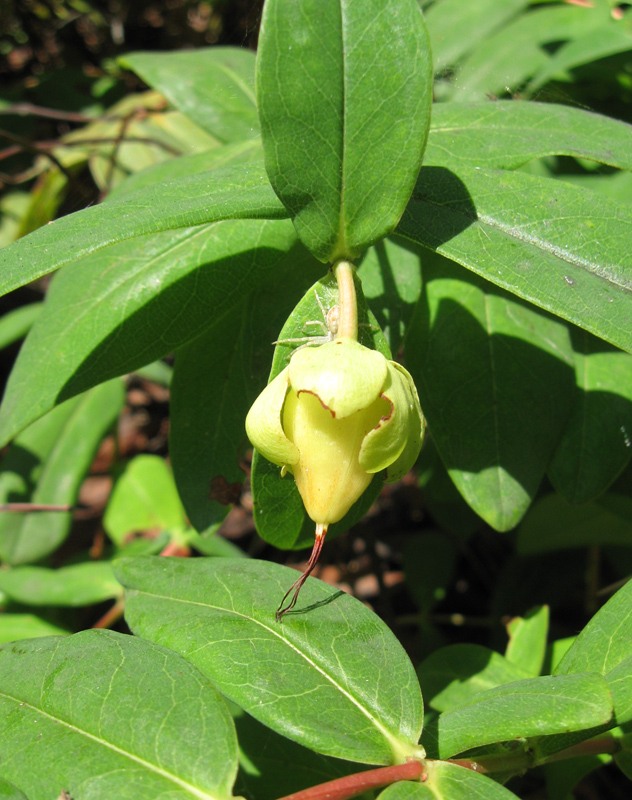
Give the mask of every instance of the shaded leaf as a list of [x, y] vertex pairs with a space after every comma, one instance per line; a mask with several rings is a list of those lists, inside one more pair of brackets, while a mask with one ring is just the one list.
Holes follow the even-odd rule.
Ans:
[[544, 661], [546, 649], [549, 623], [549, 607], [545, 605], [531, 609], [522, 617], [514, 617], [507, 625], [509, 640], [506, 650], [505, 656], [507, 660], [534, 676], [540, 675]]
[[86, 631], [67, 638], [45, 638], [0, 648], [0, 744], [12, 757], [1, 760], [0, 774], [26, 792], [30, 800], [50, 800], [65, 790], [71, 797], [98, 800], [106, 796], [129, 800], [155, 800], [160, 797], [194, 798], [201, 800], [229, 797], [237, 769], [237, 744], [232, 720], [220, 696], [192, 666], [178, 655], [143, 640], [106, 631]]
[[151, 557], [118, 561], [117, 575], [127, 588], [126, 621], [140, 635], [176, 650], [194, 663], [228, 697], [265, 725], [320, 753], [367, 763], [389, 763], [419, 752], [416, 743], [421, 730], [422, 708], [418, 683], [408, 657], [384, 623], [355, 599], [314, 579], [307, 579], [296, 610], [285, 616], [283, 625], [274, 621], [277, 604], [297, 572], [268, 562], [237, 559], [172, 559]]
[[446, 762], [434, 761], [427, 763], [427, 780], [423, 783], [403, 781], [391, 785], [378, 796], [379, 800], [517, 800], [517, 796], [492, 779], [466, 768]]
[[41, 606], [81, 606], [93, 604], [122, 595], [122, 588], [114, 576], [110, 563], [97, 561], [76, 564], [55, 570], [41, 567], [27, 566], [0, 571], [0, 589], [13, 600], [28, 605]]
[[323, 262], [355, 257], [395, 228], [412, 190], [427, 138], [432, 87], [430, 47], [423, 19], [415, 0], [366, 0], [361, 5], [347, 0], [268, 0], [264, 7], [257, 60], [257, 94], [266, 167], [272, 185], [291, 214], [300, 237], [311, 252]]
[[19, 340], [25, 336], [43, 309], [43, 303], [32, 303], [20, 307], [6, 313], [0, 319], [0, 349], [1, 349]]
[[12, 642], [18, 640], [36, 638], [57, 635], [62, 635], [67, 633], [66, 629], [61, 628], [34, 614], [12, 613], [3, 612], [0, 616], [0, 643]]

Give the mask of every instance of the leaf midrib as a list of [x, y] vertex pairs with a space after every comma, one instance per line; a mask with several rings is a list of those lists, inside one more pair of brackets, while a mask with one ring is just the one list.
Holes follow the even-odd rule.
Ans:
[[0, 692], [0, 697], [4, 698], [43, 716], [56, 723], [64, 725], [69, 729], [141, 765], [147, 769], [176, 784], [201, 800], [219, 800], [224, 796], [210, 794], [199, 789], [162, 768], [152, 764], [138, 756], [124, 750], [114, 744], [94, 735], [72, 723], [51, 714], [25, 701], [4, 692]]
[[360, 700], [356, 698], [323, 669], [290, 641], [282, 636], [272, 628], [259, 620], [234, 609], [214, 605], [207, 603], [162, 595], [138, 589], [134, 589], [139, 594], [163, 600], [198, 606], [231, 614], [254, 623], [274, 636], [296, 653], [325, 678], [345, 697], [360, 710], [363, 715], [372, 723], [375, 728], [386, 740], [394, 753], [400, 751], [403, 743], [387, 730], [362, 704]]

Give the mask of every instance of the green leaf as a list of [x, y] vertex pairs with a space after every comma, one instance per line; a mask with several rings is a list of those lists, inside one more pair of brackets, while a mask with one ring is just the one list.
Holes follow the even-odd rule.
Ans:
[[475, 3], [464, 4], [459, 0], [437, 0], [425, 14], [432, 46], [435, 73], [441, 73], [448, 67], [455, 64], [475, 45], [484, 40], [496, 29], [511, 19], [529, 4], [529, 0], [479, 0]]
[[[290, 222], [230, 220], [223, 223], [155, 235], [122, 243], [87, 257], [57, 274], [49, 291], [44, 312], [26, 339], [8, 384], [0, 414], [0, 439], [6, 440], [57, 403], [108, 378], [129, 372], [169, 353], [193, 339], [230, 313], [246, 292], [254, 292], [267, 281], [297, 240]], [[68, 308], [74, 308], [69, 319]]]
[[322, 265], [310, 256], [303, 246], [290, 236], [293, 247], [289, 247], [284, 259], [277, 264], [273, 278], [263, 281], [260, 290], [241, 297], [238, 306], [221, 318], [205, 332], [177, 351], [171, 397], [170, 453], [177, 485], [189, 518], [197, 531], [206, 531], [221, 523], [233, 503], [238, 502], [245, 474], [239, 461], [248, 445], [244, 423], [248, 411], [267, 379], [273, 354], [272, 343], [297, 300], [322, 270]]
[[548, 103], [505, 101], [470, 103], [443, 103], [434, 106], [425, 159], [425, 163], [454, 169], [460, 165], [498, 169], [515, 169], [534, 159], [550, 155], [567, 155], [588, 159], [622, 169], [632, 169], [632, 125], [581, 109]]
[[439, 167], [423, 167], [412, 199], [397, 229], [398, 233], [459, 263], [492, 282], [628, 351], [632, 351], [632, 329], [629, 325], [631, 276], [626, 264], [627, 243], [632, 232], [632, 207], [601, 198], [597, 204], [593, 193], [568, 184], [521, 173], [461, 167], [454, 173]]
[[606, 675], [623, 661], [632, 656], [632, 580], [619, 590], [593, 617], [579, 635], [555, 669], [555, 675], [561, 675], [590, 671]]
[[537, 490], [567, 418], [572, 379], [570, 341], [565, 326], [446, 261], [428, 258], [424, 264], [424, 291], [406, 343], [407, 364], [418, 388], [421, 405], [435, 444], [451, 477], [468, 504], [497, 531], [513, 529], [526, 511]]
[[538, 677], [510, 683], [474, 696], [470, 701], [441, 714], [438, 720], [439, 752], [441, 758], [448, 758], [471, 748], [502, 741], [546, 735], [561, 734], [588, 729], [608, 723], [612, 717], [612, 698], [607, 684], [601, 676], [583, 672], [578, 674]]
[[397, 237], [385, 239], [368, 250], [362, 260], [358, 272], [364, 294], [370, 308], [387, 340], [391, 352], [398, 354], [408, 330], [414, 309], [421, 293], [421, 248], [415, 247]]
[[632, 544], [632, 525], [628, 519], [624, 519], [600, 505], [590, 503], [579, 506], [570, 504], [557, 494], [550, 494], [538, 500], [533, 506], [519, 527], [516, 545], [520, 554], [527, 555], [596, 544], [619, 544], [628, 545]]
[[60, 218], [0, 251], [0, 294], [4, 294], [81, 257], [125, 240], [137, 239], [145, 234], [205, 224], [231, 218], [283, 219], [289, 215], [275, 195], [267, 179], [262, 165], [254, 163], [228, 167], [167, 182], [140, 190], [131, 196], [126, 196]]
[[407, 588], [421, 611], [427, 613], [445, 597], [453, 578], [457, 552], [451, 537], [430, 531], [407, 539], [402, 552]]
[[[384, 623], [355, 599], [314, 579], [308, 579], [300, 595], [299, 608], [286, 616], [283, 625], [274, 621], [277, 604], [297, 572], [271, 563], [238, 559], [171, 559], [150, 557], [118, 561], [117, 576], [127, 588], [126, 621], [138, 635], [168, 646], [190, 659], [228, 697], [261, 722], [285, 736], [323, 754], [374, 764], [394, 763], [419, 752], [416, 744], [421, 731], [422, 711], [420, 689], [407, 655]], [[397, 674], [397, 681], [384, 679]]]
[[135, 532], [154, 529], [182, 531], [187, 526], [184, 510], [176, 489], [171, 469], [162, 457], [151, 455], [140, 455], [131, 460], [116, 481], [103, 518], [103, 525], [110, 538], [119, 546], [124, 545], [126, 537]]
[[571, 416], [548, 470], [548, 475], [555, 489], [570, 503], [585, 503], [595, 499], [605, 491], [626, 466], [632, 456], [632, 355], [620, 351], [593, 337], [585, 331], [573, 330], [571, 334], [573, 345], [577, 386]]
[[272, 800], [359, 771], [358, 764], [320, 755], [279, 735], [240, 710], [240, 714], [234, 717], [240, 749], [240, 768], [234, 792], [258, 800]]
[[25, 305], [8, 312], [0, 318], [0, 349], [4, 348], [13, 343], [23, 338], [27, 333], [43, 309], [43, 304], [40, 302]]
[[394, 228], [409, 198], [421, 162], [428, 131], [432, 85], [430, 47], [423, 19], [415, 0], [366, 0], [362, 4], [341, 0], [268, 0], [264, 6], [257, 61], [257, 94], [266, 167], [273, 187], [293, 217], [300, 238], [312, 253], [322, 261], [355, 257]]
[[27, 605], [42, 606], [83, 606], [97, 603], [122, 595], [122, 588], [114, 576], [109, 562], [87, 562], [64, 567], [56, 570], [40, 567], [26, 566], [0, 571], [0, 590], [13, 600]]
[[509, 640], [506, 650], [505, 656], [508, 661], [517, 665], [534, 677], [540, 675], [544, 661], [546, 650], [549, 621], [549, 607], [544, 605], [533, 608], [522, 617], [515, 617], [507, 625]]
[[[290, 476], [281, 477], [280, 469], [266, 460], [255, 451], [251, 474], [251, 484], [256, 511], [253, 517], [260, 536], [275, 547], [301, 549], [313, 543], [314, 523], [307, 517], [298, 489]], [[273, 379], [287, 366], [288, 360], [295, 349], [309, 343], [318, 344], [329, 338], [331, 333], [327, 328], [327, 314], [338, 302], [337, 282], [331, 273], [312, 285], [292, 311], [278, 336], [278, 343], [275, 349], [269, 380]], [[386, 339], [365, 300], [360, 281], [356, 278], [356, 290], [358, 299], [359, 343], [376, 350], [390, 360], [391, 354]], [[378, 473], [363, 495], [339, 522], [330, 526], [327, 535], [330, 540], [348, 529], [362, 518], [377, 497], [383, 485], [383, 477]], [[265, 388], [262, 379], [259, 389]]]
[[623, 725], [632, 721], [632, 655], [621, 662], [605, 676], [609, 687], [613, 697], [616, 720], [618, 725]]
[[431, 761], [426, 764], [428, 778], [423, 783], [402, 781], [391, 785], [378, 796], [378, 800], [517, 800], [516, 795], [490, 778], [458, 765], [440, 761]]
[[[76, 503], [80, 487], [102, 439], [117, 418], [124, 401], [124, 388], [121, 381], [116, 380], [96, 387], [72, 403], [69, 414], [64, 418], [53, 445], [44, 448], [46, 453], [38, 469], [37, 483], [31, 489], [25, 484], [21, 490], [32, 503], [63, 505]], [[11, 519], [0, 524], [0, 554], [5, 562], [15, 565], [35, 561], [54, 551], [68, 535], [72, 519], [72, 512], [30, 512], [14, 514]], [[33, 454], [28, 447], [31, 437], [25, 433], [25, 438], [15, 441], [16, 457], [27, 471], [22, 473], [25, 477], [38, 459], [37, 448]]]
[[525, 94], [530, 97], [552, 79], [577, 67], [615, 54], [632, 51], [632, 36], [629, 25], [623, 20], [616, 21], [611, 19], [608, 24], [596, 30], [592, 30], [559, 48], [554, 55], [535, 76], [525, 90]]
[[610, 8], [555, 4], [548, 7], [540, 6], [518, 16], [484, 40], [457, 65], [448, 97], [453, 101], [486, 100], [490, 94], [499, 95], [519, 89], [550, 60], [547, 45], [555, 44], [584, 35], [608, 19]]
[[0, 614], [0, 643], [12, 642], [18, 640], [27, 639], [66, 634], [66, 630], [50, 623], [46, 620], [34, 614], [29, 614], [7, 613]]
[[121, 800], [155, 800], [159, 797], [210, 799], [229, 798], [237, 769], [237, 744], [232, 720], [220, 696], [190, 664], [174, 653], [140, 639], [106, 631], [86, 631], [67, 638], [45, 638], [0, 648], [0, 741], [3, 751], [12, 755], [1, 760], [0, 774], [28, 794], [29, 800], [50, 800], [65, 790], [73, 799], [115, 797]]
[[165, 52], [139, 52], [127, 54], [119, 59], [119, 63], [135, 72], [149, 85], [163, 94], [173, 106], [222, 141], [233, 142], [258, 136], [259, 130], [254, 89], [255, 54], [244, 48], [214, 46], [187, 51]]
[[543, 768], [546, 778], [546, 788], [549, 800], [568, 800], [573, 797], [573, 788], [585, 777], [595, 770], [610, 762], [612, 757], [605, 754], [578, 758], [544, 764]]
[[439, 711], [446, 711], [472, 701], [475, 696], [490, 689], [527, 678], [529, 674], [523, 669], [498, 653], [482, 646], [473, 644], [458, 644], [444, 647], [434, 652], [419, 665], [417, 672], [426, 703]]
[[25, 794], [8, 782], [0, 778], [0, 797], [3, 800], [28, 800]]

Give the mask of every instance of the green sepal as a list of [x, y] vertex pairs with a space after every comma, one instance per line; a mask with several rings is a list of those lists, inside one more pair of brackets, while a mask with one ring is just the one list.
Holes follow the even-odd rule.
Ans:
[[388, 362], [400, 376], [401, 383], [407, 402], [408, 413], [406, 423], [406, 428], [408, 436], [405, 446], [400, 455], [386, 470], [386, 483], [393, 483], [399, 480], [411, 470], [419, 455], [423, 441], [426, 424], [421, 409], [416, 387], [411, 376], [405, 368], [396, 362]]
[[295, 465], [299, 459], [299, 450], [285, 435], [281, 421], [281, 415], [289, 385], [289, 367], [287, 367], [270, 382], [258, 397], [248, 413], [245, 424], [248, 437], [253, 446], [270, 461], [279, 466]]

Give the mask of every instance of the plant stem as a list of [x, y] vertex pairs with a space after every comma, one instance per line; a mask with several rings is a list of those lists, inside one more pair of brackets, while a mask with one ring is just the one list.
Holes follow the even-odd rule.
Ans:
[[425, 768], [423, 762], [414, 760], [404, 764], [376, 769], [358, 773], [334, 780], [285, 796], [280, 800], [346, 800], [371, 789], [379, 788], [398, 781], [423, 779]]
[[358, 341], [358, 320], [357, 301], [354, 278], [355, 267], [348, 261], [343, 260], [336, 263], [333, 270], [337, 281], [339, 292], [339, 321], [337, 339], [350, 339]]

